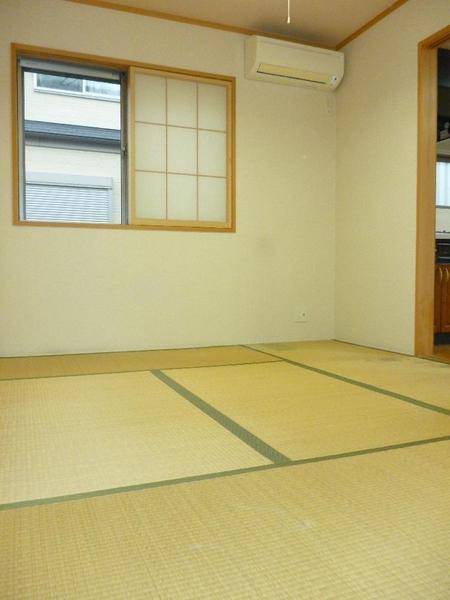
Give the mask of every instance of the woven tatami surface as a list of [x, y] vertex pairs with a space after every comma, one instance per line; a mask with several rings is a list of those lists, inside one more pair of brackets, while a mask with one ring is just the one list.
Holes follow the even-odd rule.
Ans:
[[188, 367], [273, 361], [277, 359], [240, 346], [220, 346], [218, 347], [182, 349], [172, 350], [124, 352], [30, 357], [0, 358], [0, 379], [12, 379], [34, 377], [43, 377], [88, 374]]
[[283, 362], [267, 364], [175, 370], [167, 372], [171, 377], [287, 456], [292, 459], [307, 458], [408, 442], [414, 440], [450, 435], [450, 417], [400, 400], [309, 371]]
[[252, 347], [292, 360], [386, 389], [450, 409], [450, 366], [446, 364], [368, 348], [332, 341], [319, 342], [299, 342], [256, 345]]
[[450, 442], [443, 443], [242, 475], [92, 499], [0, 512], [0, 586], [3, 598], [26, 599], [178, 599], [182, 600], [217, 599], [400, 600], [448, 600], [450, 585]]
[[[0, 360], [3, 379], [0, 383], [0, 598], [19, 600], [175, 599], [424, 600], [449, 600], [450, 581], [450, 366], [332, 342], [265, 345], [264, 350], [329, 373], [321, 373], [244, 347], [72, 357], [50, 357]], [[87, 369], [118, 372], [82, 375]]]
[[115, 374], [0, 382], [0, 417], [2, 425], [0, 440], [0, 503], [4, 503], [104, 489], [265, 464], [267, 460], [197, 409], [148, 372]]

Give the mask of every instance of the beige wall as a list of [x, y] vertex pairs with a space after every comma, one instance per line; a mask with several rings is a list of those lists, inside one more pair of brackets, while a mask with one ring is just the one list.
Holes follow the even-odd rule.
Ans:
[[414, 338], [414, 320], [416, 216], [417, 90], [417, 44], [421, 40], [446, 26], [449, 22], [450, 0], [410, 0], [346, 47], [346, 75], [338, 92], [337, 169], [336, 334], [339, 339], [404, 352], [413, 352]]
[[[263, 341], [330, 338], [334, 334], [334, 260], [335, 116], [327, 112], [327, 96], [315, 91], [250, 81], [243, 78], [244, 36], [53, 0], [3, 0], [0, 5], [0, 118], [4, 131], [0, 144], [0, 274], [0, 354], [9, 355], [186, 346]], [[12, 226], [9, 45], [11, 41], [237, 76], [237, 234], [99, 230]], [[311, 315], [308, 323], [293, 323], [294, 307], [305, 306]]]

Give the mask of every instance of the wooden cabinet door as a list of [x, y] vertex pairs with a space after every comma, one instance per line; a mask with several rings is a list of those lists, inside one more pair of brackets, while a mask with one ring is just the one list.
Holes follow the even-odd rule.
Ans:
[[441, 324], [442, 302], [442, 290], [443, 276], [444, 276], [442, 268], [443, 265], [437, 264], [435, 266], [435, 270], [434, 309], [434, 332], [436, 333], [441, 332]]
[[446, 333], [450, 333], [450, 264], [442, 264], [442, 269], [443, 275], [441, 285], [441, 313], [440, 318], [441, 326], [440, 331]]

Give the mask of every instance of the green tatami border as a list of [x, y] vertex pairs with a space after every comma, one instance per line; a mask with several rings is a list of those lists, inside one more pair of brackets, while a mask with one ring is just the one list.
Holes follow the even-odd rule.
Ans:
[[418, 440], [380, 447], [351, 451], [339, 454], [329, 455], [293, 460], [289, 462], [268, 464], [200, 475], [194, 475], [180, 478], [105, 489], [66, 495], [5, 503], [0, 505], [0, 511], [2, 511], [82, 500], [99, 497], [132, 492], [181, 484], [227, 477], [256, 472], [329, 461], [350, 458], [429, 444], [444, 442], [450, 442], [450, 435], [440, 437]]
[[225, 428], [232, 434], [239, 438], [243, 442], [264, 457], [275, 463], [283, 463], [291, 461], [288, 457], [282, 454], [220, 411], [215, 408], [198, 396], [160, 370], [153, 370], [149, 372], [156, 377], [178, 394], [196, 407], [209, 417]]
[[252, 349], [263, 354], [277, 358], [288, 364], [346, 383], [371, 391], [385, 395], [420, 407], [429, 410], [441, 413], [450, 416], [450, 410], [440, 406], [429, 403], [401, 394], [370, 384], [344, 376], [291, 359], [250, 346], [243, 345], [244, 348]]

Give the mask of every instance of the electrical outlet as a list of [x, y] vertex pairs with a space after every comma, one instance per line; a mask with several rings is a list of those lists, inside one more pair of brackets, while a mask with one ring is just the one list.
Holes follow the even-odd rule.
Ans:
[[294, 322], [307, 322], [309, 319], [308, 311], [303, 307], [297, 307], [294, 312]]

